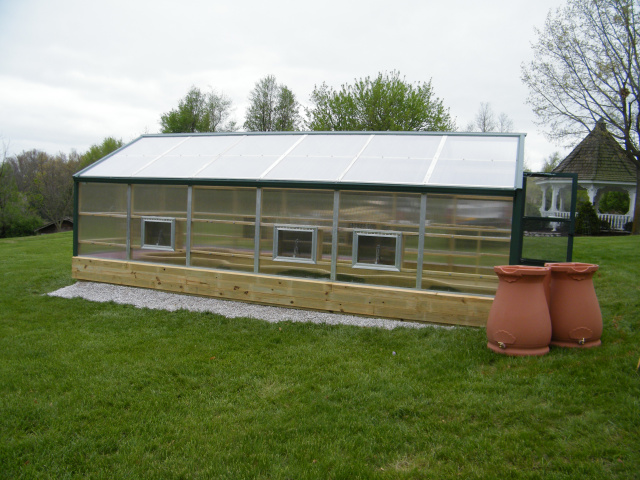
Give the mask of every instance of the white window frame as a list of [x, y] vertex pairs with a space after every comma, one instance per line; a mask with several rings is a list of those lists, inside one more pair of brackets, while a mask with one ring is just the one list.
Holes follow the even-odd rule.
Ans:
[[[175, 218], [169, 217], [163, 217], [143, 216], [141, 219], [141, 249], [148, 249], [170, 251], [175, 251]], [[161, 245], [145, 244], [145, 231], [147, 222], [164, 223], [170, 224], [171, 228], [170, 239], [170, 245]]]
[[[355, 268], [370, 269], [392, 271], [400, 271], [402, 260], [402, 252], [403, 248], [402, 237], [402, 232], [394, 231], [387, 231], [358, 229], [353, 231], [352, 267]], [[376, 237], [395, 238], [395, 256], [393, 265], [388, 265], [373, 263], [362, 263], [358, 262], [358, 252], [360, 237]]]
[[[317, 249], [318, 227], [310, 226], [286, 225], [274, 225], [273, 250], [273, 260], [276, 261], [313, 264], [317, 264]], [[278, 246], [280, 238], [279, 233], [284, 231], [301, 231], [307, 233], [311, 233], [312, 237], [311, 248], [311, 258], [298, 257], [294, 256], [278, 255]]]

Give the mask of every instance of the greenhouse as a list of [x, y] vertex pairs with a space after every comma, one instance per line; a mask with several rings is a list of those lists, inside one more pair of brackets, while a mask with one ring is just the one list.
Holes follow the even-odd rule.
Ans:
[[145, 135], [75, 175], [74, 278], [283, 306], [442, 323], [483, 325], [498, 283], [492, 267], [521, 261], [523, 257], [524, 194], [523, 163], [524, 134], [468, 134], [432, 132], [382, 133], [361, 132], [331, 133], [305, 132]]

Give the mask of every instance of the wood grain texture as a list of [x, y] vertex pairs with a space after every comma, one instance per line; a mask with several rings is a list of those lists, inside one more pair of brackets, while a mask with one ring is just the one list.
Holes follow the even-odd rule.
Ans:
[[156, 265], [142, 262], [111, 260], [82, 257], [73, 257], [72, 262], [72, 277], [78, 280], [101, 282], [127, 286], [157, 289], [166, 291], [293, 308], [298, 308], [441, 324], [485, 326], [493, 298], [488, 296], [477, 296], [418, 290], [282, 277], [276, 276], [164, 265]]

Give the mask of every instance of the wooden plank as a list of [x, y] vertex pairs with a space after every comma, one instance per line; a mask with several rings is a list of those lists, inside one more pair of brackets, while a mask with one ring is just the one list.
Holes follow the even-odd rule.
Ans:
[[130, 286], [148, 288], [263, 304], [299, 308], [427, 322], [464, 325], [485, 325], [493, 298], [469, 295], [457, 295], [439, 292], [312, 280], [193, 268], [81, 257], [74, 257], [72, 263], [72, 276], [78, 280], [98, 281]]

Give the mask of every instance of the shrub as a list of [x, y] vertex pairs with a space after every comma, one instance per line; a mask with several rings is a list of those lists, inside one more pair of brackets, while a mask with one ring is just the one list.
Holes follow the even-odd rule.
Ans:
[[600, 220], [591, 202], [586, 201], [579, 204], [576, 217], [575, 233], [579, 235], [597, 235], [608, 226], [608, 223]]

